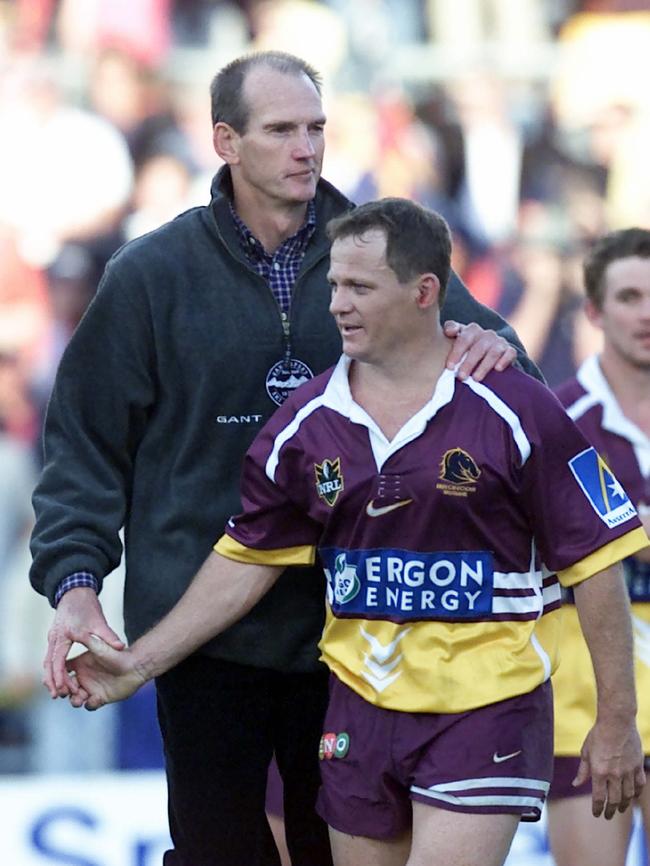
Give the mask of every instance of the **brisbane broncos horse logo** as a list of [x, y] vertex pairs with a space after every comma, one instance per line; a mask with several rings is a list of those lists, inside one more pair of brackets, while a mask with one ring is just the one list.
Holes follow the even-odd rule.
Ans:
[[460, 448], [453, 448], [445, 452], [440, 463], [440, 479], [449, 483], [457, 485], [470, 485], [475, 483], [481, 475], [481, 472], [473, 459], [467, 452]]

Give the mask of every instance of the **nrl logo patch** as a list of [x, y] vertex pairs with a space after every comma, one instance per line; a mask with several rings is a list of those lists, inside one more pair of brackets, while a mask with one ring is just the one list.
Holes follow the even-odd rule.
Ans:
[[341, 491], [344, 489], [344, 482], [340, 465], [340, 456], [333, 460], [325, 459], [322, 464], [314, 464], [316, 483], [316, 488], [319, 496], [331, 507], [335, 504]]
[[476, 483], [481, 474], [481, 471], [469, 453], [459, 447], [447, 450], [443, 455], [440, 464], [439, 482], [435, 486], [446, 495], [465, 496], [476, 491]]

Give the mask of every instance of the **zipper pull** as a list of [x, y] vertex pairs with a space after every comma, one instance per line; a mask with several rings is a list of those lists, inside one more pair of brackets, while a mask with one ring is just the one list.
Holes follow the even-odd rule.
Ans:
[[288, 312], [282, 311], [281, 314], [281, 320], [284, 334], [285, 346], [284, 366], [288, 373], [291, 371], [291, 352], [290, 329], [290, 320]]

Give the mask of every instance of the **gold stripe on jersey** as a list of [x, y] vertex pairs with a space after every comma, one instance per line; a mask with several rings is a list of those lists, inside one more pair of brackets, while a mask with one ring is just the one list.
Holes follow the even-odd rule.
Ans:
[[566, 569], [557, 572], [558, 577], [564, 586], [572, 586], [601, 571], [621, 560], [638, 552], [649, 544], [648, 536], [642, 527], [637, 527], [624, 535], [605, 545]]
[[456, 713], [465, 711], [531, 691], [549, 678], [551, 671], [555, 669], [560, 610], [555, 610], [537, 620], [460, 623], [421, 621], [401, 623], [353, 618], [335, 618], [328, 609], [324, 633], [320, 645], [321, 657], [337, 677], [370, 703], [383, 708], [408, 712]]
[[237, 541], [225, 533], [214, 546], [213, 550], [226, 558], [240, 562], [264, 565], [285, 566], [313, 565], [316, 557], [316, 547], [307, 545], [267, 550], [250, 548]]
[[[596, 712], [596, 688], [592, 665], [575, 606], [569, 605], [561, 610], [560, 663], [552, 678], [554, 695], [555, 719], [555, 754], [562, 756], [578, 756], [585, 738], [595, 720]], [[631, 610], [633, 619], [635, 650], [635, 676], [638, 704], [637, 723], [645, 755], [650, 754], [650, 602], [632, 603]]]

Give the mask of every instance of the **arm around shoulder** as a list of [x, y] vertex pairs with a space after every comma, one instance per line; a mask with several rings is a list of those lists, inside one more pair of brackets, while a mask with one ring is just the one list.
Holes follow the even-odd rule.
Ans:
[[475, 323], [485, 330], [492, 331], [508, 343], [516, 351], [516, 361], [523, 370], [543, 382], [543, 375], [533, 361], [529, 358], [514, 329], [495, 311], [477, 301], [471, 294], [456, 273], [452, 271], [447, 290], [445, 301], [441, 310], [441, 319], [443, 323], [450, 320], [463, 324]]

